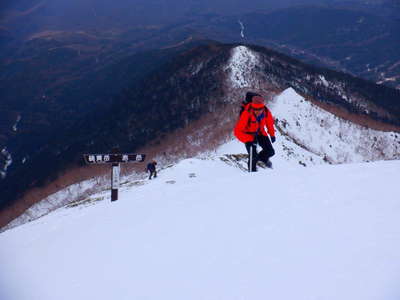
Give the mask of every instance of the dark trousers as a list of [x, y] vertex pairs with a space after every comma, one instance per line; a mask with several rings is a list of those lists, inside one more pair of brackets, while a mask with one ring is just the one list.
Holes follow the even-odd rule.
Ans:
[[149, 178], [150, 179], [152, 179], [153, 174], [155, 179], [157, 176], [157, 171], [155, 170], [149, 170], [150, 173]]
[[[246, 149], [249, 155], [248, 166], [249, 170], [250, 168], [250, 156], [252, 156], [252, 172], [257, 171], [256, 165], [258, 161], [261, 161], [265, 163], [275, 154], [275, 152], [270, 141], [269, 137], [262, 135], [257, 135], [255, 139], [255, 141], [251, 142], [245, 143]], [[257, 154], [256, 147], [257, 143], [261, 146], [262, 150], [258, 153]]]

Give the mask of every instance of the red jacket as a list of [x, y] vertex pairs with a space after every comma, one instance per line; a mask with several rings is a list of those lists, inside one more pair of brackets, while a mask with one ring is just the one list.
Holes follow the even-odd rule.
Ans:
[[[275, 136], [274, 121], [273, 117], [270, 111], [263, 105], [261, 105], [265, 107], [264, 113], [264, 117], [258, 122], [255, 114], [253, 110], [252, 111], [252, 107], [259, 106], [251, 103], [246, 106], [239, 119], [234, 129], [234, 134], [242, 143], [250, 142], [254, 141], [255, 136], [257, 133], [265, 136]], [[265, 129], [266, 126], [267, 132]]]

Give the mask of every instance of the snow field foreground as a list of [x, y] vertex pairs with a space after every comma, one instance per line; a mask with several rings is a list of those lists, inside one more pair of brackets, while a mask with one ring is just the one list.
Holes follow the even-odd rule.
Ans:
[[392, 161], [344, 165], [321, 165], [310, 168], [294, 167], [277, 158], [274, 169], [248, 174], [215, 159], [189, 159], [161, 172], [157, 179], [144, 185], [122, 191], [117, 202], [102, 201], [93, 206], [61, 209], [44, 217], [0, 234], [0, 299], [14, 300], [113, 299], [312, 299], [380, 299], [400, 299], [400, 202], [397, 191], [398, 176], [400, 161]]

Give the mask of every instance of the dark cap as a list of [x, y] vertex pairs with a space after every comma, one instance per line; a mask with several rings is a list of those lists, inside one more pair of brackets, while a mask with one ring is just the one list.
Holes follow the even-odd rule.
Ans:
[[252, 98], [255, 96], [260, 96], [259, 94], [252, 92], [250, 92], [250, 91], [246, 93], [245, 100], [246, 103], [252, 102]]

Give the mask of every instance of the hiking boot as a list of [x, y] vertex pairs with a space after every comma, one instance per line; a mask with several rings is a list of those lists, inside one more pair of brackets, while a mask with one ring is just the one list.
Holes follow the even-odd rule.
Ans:
[[266, 167], [268, 168], [272, 168], [272, 162], [268, 159], [265, 163]]

